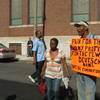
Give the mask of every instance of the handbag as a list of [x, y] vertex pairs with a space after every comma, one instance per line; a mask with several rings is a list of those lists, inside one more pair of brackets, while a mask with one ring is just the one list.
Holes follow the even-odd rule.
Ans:
[[68, 86], [67, 90], [65, 86], [61, 86], [60, 89], [59, 93], [60, 91], [59, 99], [62, 100], [66, 100], [64, 99], [70, 100], [74, 100], [75, 97], [73, 88], [69, 86]]
[[42, 80], [38, 86], [38, 91], [43, 95], [45, 95], [47, 90], [47, 87], [45, 81], [43, 79], [43, 82]]

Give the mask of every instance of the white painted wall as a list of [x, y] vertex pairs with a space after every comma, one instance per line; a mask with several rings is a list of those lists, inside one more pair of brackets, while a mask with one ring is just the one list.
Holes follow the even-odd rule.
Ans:
[[[49, 47], [50, 39], [54, 37], [58, 39], [59, 41], [59, 43], [58, 48], [64, 51], [65, 54], [68, 60], [70, 57], [70, 45], [72, 38], [80, 38], [77, 36], [45, 36], [44, 39], [46, 43], [48, 50], [50, 46]], [[8, 47], [9, 47], [9, 43], [21, 43], [22, 45], [22, 55], [27, 56], [27, 42], [29, 38], [30, 37], [0, 37], [0, 43], [1, 43], [7, 46]], [[99, 37], [100, 39], [100, 36], [98, 36]]]
[[22, 47], [21, 53], [23, 54], [21, 55], [27, 55], [27, 42], [29, 37], [3, 37], [1, 38], [0, 36], [0, 43], [1, 43], [7, 46], [8, 47], [9, 47], [9, 43], [21, 43]]
[[[58, 48], [59, 48], [65, 52], [63, 53], [65, 53], [67, 58], [71, 57], [70, 56], [70, 45], [72, 37], [73, 38], [77, 38], [74, 36], [47, 36], [44, 38], [48, 49], [49, 49], [50, 45], [49, 47], [50, 39], [54, 37], [58, 39], [59, 41], [59, 43]], [[21, 43], [22, 47], [22, 52], [21, 50], [22, 54], [23, 55], [27, 56], [27, 42], [29, 37], [0, 37], [0, 43], [1, 43], [7, 46], [8, 47], [9, 47], [9, 43]]]

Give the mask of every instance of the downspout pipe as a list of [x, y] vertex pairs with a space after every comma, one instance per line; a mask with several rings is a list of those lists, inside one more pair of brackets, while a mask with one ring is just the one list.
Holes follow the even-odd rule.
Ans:
[[46, 9], [46, 0], [43, 0], [43, 38], [45, 35], [45, 26], [46, 14], [45, 15]]
[[35, 33], [37, 29], [38, 23], [37, 24], [37, 19], [38, 7], [38, 0], [35, 0], [35, 5], [34, 10], [35, 8], [35, 11], [34, 15], [35, 13], [34, 24], [34, 35], [35, 37]]

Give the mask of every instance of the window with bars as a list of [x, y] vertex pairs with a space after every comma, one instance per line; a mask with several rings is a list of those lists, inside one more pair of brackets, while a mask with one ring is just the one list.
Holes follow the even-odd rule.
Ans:
[[29, 0], [29, 24], [35, 24], [33, 23], [42, 24], [43, 22], [43, 0]]
[[77, 22], [82, 20], [89, 21], [89, 0], [72, 0], [72, 20], [73, 22]]
[[11, 23], [9, 24], [13, 25], [18, 26], [16, 25], [21, 25], [22, 23], [22, 0], [11, 0]]

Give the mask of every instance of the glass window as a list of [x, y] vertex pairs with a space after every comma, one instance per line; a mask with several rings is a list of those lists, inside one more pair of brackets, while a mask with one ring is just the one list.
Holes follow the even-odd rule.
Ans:
[[11, 0], [11, 25], [21, 25], [22, 23], [22, 0]]
[[72, 16], [72, 21], [74, 21], [74, 22], [83, 20], [88, 21], [89, 19], [89, 0], [73, 0], [73, 7], [72, 11], [73, 9]]
[[29, 0], [29, 24], [34, 24], [36, 22], [38, 24], [42, 24], [43, 22], [43, 0]]

